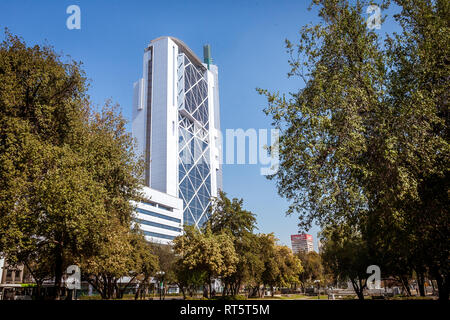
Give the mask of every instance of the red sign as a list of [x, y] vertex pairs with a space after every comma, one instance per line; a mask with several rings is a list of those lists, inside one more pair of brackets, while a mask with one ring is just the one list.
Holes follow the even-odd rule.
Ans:
[[299, 234], [295, 235], [291, 235], [291, 240], [312, 240], [312, 235], [308, 234]]

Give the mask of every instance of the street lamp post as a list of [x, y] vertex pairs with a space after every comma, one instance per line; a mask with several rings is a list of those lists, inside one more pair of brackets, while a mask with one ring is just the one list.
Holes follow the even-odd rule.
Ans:
[[163, 284], [163, 280], [165, 273], [164, 271], [160, 271], [156, 273], [159, 276], [160, 280], [160, 284], [159, 288], [160, 294], [160, 300], [162, 300], [162, 292]]

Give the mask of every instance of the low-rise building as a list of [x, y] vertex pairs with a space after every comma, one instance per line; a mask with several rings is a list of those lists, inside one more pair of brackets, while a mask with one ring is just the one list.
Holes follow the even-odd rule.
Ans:
[[138, 223], [146, 238], [149, 242], [167, 244], [171, 242], [175, 237], [181, 235], [183, 231], [183, 203], [182, 199], [170, 195], [148, 187], [143, 187], [142, 191], [148, 200], [136, 203], [134, 203], [136, 213], [135, 222]]

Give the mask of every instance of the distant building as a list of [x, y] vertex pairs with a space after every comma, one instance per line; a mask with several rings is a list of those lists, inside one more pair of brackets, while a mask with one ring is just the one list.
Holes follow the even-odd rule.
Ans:
[[321, 254], [323, 250], [323, 245], [321, 241], [320, 240], [319, 238], [318, 240], [318, 253]]
[[0, 281], [0, 286], [7, 284], [19, 284], [23, 282], [24, 276], [24, 267], [23, 265], [13, 266], [9, 266], [3, 258], [0, 262], [2, 269]]
[[291, 241], [292, 249], [294, 253], [297, 253], [301, 251], [306, 253], [314, 251], [313, 240], [313, 239], [312, 235], [308, 234], [298, 234], [296, 235], [291, 235]]

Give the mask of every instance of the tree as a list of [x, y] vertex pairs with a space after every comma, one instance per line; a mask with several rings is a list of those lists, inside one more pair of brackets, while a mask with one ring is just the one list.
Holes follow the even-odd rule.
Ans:
[[[430, 1], [398, 0], [400, 14], [394, 16], [402, 29], [401, 34], [387, 35], [384, 47], [376, 30], [368, 30], [362, 10], [371, 3], [364, 1], [347, 1], [317, 0], [320, 24], [303, 27], [298, 44], [286, 40], [286, 47], [290, 56], [291, 76], [299, 76], [306, 86], [289, 96], [258, 90], [268, 98], [267, 114], [272, 116], [275, 126], [280, 129], [280, 170], [270, 178], [277, 180], [279, 193], [292, 201], [288, 213], [300, 213], [299, 227], [308, 229], [314, 221], [323, 227], [343, 223], [358, 231], [371, 257], [386, 263], [388, 254], [396, 262], [385, 267], [400, 275], [408, 275], [410, 265], [421, 275], [428, 271], [438, 282], [440, 299], [448, 300], [450, 241], [446, 235], [450, 230], [448, 210], [448, 189], [449, 147], [448, 140], [449, 44], [450, 40], [448, 21], [450, 6], [447, 1]], [[384, 2], [381, 7], [386, 9], [390, 2]]]
[[[117, 223], [130, 229], [133, 212], [133, 208], [130, 201], [140, 199], [138, 190], [142, 167], [135, 159], [130, 135], [125, 132], [125, 119], [116, 113], [117, 109], [108, 103], [100, 113], [92, 110], [86, 94], [87, 84], [79, 63], [71, 62], [66, 63], [48, 46], [27, 47], [20, 39], [6, 32], [6, 39], [0, 47], [0, 250], [10, 262], [27, 264], [35, 276], [53, 276], [55, 280], [56, 298], [60, 297], [62, 272], [70, 264], [101, 255], [104, 241], [110, 241], [106, 235], [111, 224]], [[37, 258], [47, 264], [36, 263]]]
[[371, 265], [366, 244], [361, 237], [360, 233], [355, 230], [348, 230], [348, 226], [330, 226], [323, 231], [324, 239], [324, 247], [323, 259], [325, 264], [333, 273], [336, 278], [344, 281], [349, 280], [352, 284], [354, 290], [359, 300], [364, 300], [364, 291], [367, 286], [367, 278], [371, 275], [366, 273], [367, 267]]
[[63, 63], [50, 47], [38, 47], [29, 48], [16, 37], [6, 31], [6, 40], [0, 45], [0, 140], [0, 172], [1, 180], [0, 249], [9, 261], [31, 265], [31, 261], [35, 261], [37, 252], [41, 260], [52, 264], [52, 274], [55, 278], [56, 293], [58, 297], [64, 267], [69, 263], [68, 256], [77, 256], [90, 251], [89, 241], [98, 237], [97, 226], [102, 217], [106, 217], [102, 202], [103, 191], [87, 169], [81, 165], [82, 157], [70, 147], [74, 141], [73, 137], [82, 135], [86, 118], [85, 92], [86, 88], [83, 75], [77, 63]]
[[301, 262], [299, 258], [295, 256], [290, 248], [286, 246], [277, 246], [277, 259], [279, 262], [279, 268], [280, 272], [278, 282], [280, 287], [287, 287], [299, 284], [299, 276], [304, 270]]
[[300, 260], [303, 267], [303, 271], [299, 275], [299, 280], [304, 292], [306, 285], [311, 285], [316, 280], [323, 281], [325, 280], [324, 273], [324, 269], [320, 255], [313, 251], [311, 252], [305, 252], [301, 251], [296, 255]]
[[211, 280], [225, 277], [235, 272], [236, 266], [238, 259], [234, 248], [232, 239], [230, 235], [226, 233], [217, 234], [213, 234], [208, 227], [202, 232], [196, 228], [191, 226], [185, 226], [185, 234], [174, 239], [174, 249], [177, 255], [181, 257], [180, 263], [189, 270], [205, 273], [207, 282], [205, 284], [209, 289], [209, 297], [212, 293]]
[[224, 284], [223, 295], [230, 294], [236, 296], [243, 285], [247, 285], [249, 290], [249, 295], [255, 295], [259, 292], [261, 284], [266, 284], [272, 286], [287, 286], [298, 282], [298, 274], [303, 270], [300, 261], [294, 256], [289, 248], [276, 245], [276, 239], [271, 235], [257, 235], [253, 233], [256, 228], [256, 220], [253, 213], [243, 209], [243, 199], [233, 198], [231, 201], [222, 190], [211, 206], [211, 216], [207, 223], [206, 228], [211, 230], [212, 233], [217, 235], [225, 233], [230, 234], [238, 259], [235, 271], [221, 278]]
[[450, 223], [448, 211], [449, 205], [448, 191], [449, 187], [449, 132], [448, 99], [450, 72], [450, 66], [448, 61], [450, 40], [448, 19], [450, 12], [450, 4], [445, 1], [420, 1], [402, 0], [397, 2], [401, 7], [401, 12], [395, 17], [402, 28], [402, 33], [388, 40], [387, 53], [391, 57], [390, 64], [389, 86], [392, 103], [399, 112], [397, 124], [398, 148], [403, 151], [398, 156], [399, 166], [412, 183], [413, 187], [406, 200], [410, 206], [404, 205], [410, 213], [405, 221], [406, 229], [413, 234], [414, 248], [411, 259], [419, 277], [428, 270], [438, 283], [439, 298], [446, 301], [449, 297], [450, 279], [449, 261], [450, 251], [450, 240], [444, 234], [450, 233]]
[[[260, 286], [262, 282], [261, 277], [264, 270], [264, 252], [262, 251], [261, 240], [261, 236], [253, 233], [248, 235], [236, 244], [239, 260], [237, 270], [230, 278], [234, 280], [234, 284], [230, 287], [235, 289], [232, 290], [232, 294], [237, 295], [242, 283], [248, 286], [250, 296], [259, 293]], [[233, 281], [229, 282], [233, 284]]]
[[[176, 283], [176, 273], [175, 275], [176, 268], [175, 264], [178, 259], [171, 245], [157, 244], [152, 244], [152, 250], [158, 258], [159, 264], [159, 271], [164, 272], [164, 276], [160, 280], [164, 283]], [[166, 286], [163, 287], [166, 288]]]
[[[138, 290], [142, 290], [147, 285], [150, 278], [159, 269], [157, 256], [152, 253], [153, 249], [152, 245], [146, 242], [143, 236], [138, 229], [127, 228], [116, 221], [110, 223], [108, 227], [108, 233], [105, 233], [106, 239], [100, 245], [99, 253], [80, 262], [83, 273], [85, 279], [99, 292], [103, 299], [122, 298], [125, 291], [132, 283], [139, 283]], [[118, 282], [124, 278], [129, 277], [125, 284]]]
[[[260, 280], [262, 285], [262, 294], [259, 295], [263, 298], [265, 291], [265, 287], [269, 286], [273, 289], [273, 286], [276, 286], [276, 280], [279, 274], [279, 270], [278, 265], [276, 261], [276, 253], [275, 244], [276, 240], [273, 234], [263, 234], [259, 235], [260, 248], [261, 256], [261, 260], [263, 264], [263, 268], [260, 276]], [[273, 296], [273, 291], [272, 289], [272, 294]], [[259, 288], [259, 282], [258, 285]]]
[[375, 121], [372, 113], [376, 113], [380, 107], [379, 96], [385, 77], [382, 55], [378, 51], [378, 43], [375, 34], [367, 29], [361, 13], [363, 5], [359, 0], [353, 8], [347, 1], [314, 1], [321, 4], [319, 15], [324, 23], [302, 28], [300, 42], [296, 45], [286, 39], [286, 47], [291, 57], [289, 61], [291, 68], [289, 76], [299, 76], [305, 83], [305, 87], [292, 94], [290, 98], [259, 89], [259, 93], [267, 95], [269, 105], [265, 110], [266, 114], [271, 115], [275, 126], [281, 130], [280, 141], [280, 167], [277, 173], [269, 178], [276, 179], [279, 194], [292, 201], [288, 213], [298, 212], [300, 216], [299, 227], [308, 229], [314, 221], [323, 225], [331, 221], [342, 219], [357, 220], [359, 215], [366, 210], [367, 196], [361, 189], [360, 179], [368, 174], [364, 156], [371, 151], [365, 138], [373, 129]]
[[189, 266], [183, 263], [183, 260], [179, 259], [174, 266], [174, 270], [176, 278], [176, 282], [180, 289], [183, 295], [183, 297], [185, 300], [188, 293], [191, 298], [197, 290], [210, 280], [206, 277], [208, 276], [206, 272], [202, 270], [190, 269]]
[[106, 235], [106, 239], [97, 245], [99, 246], [98, 253], [82, 261], [81, 267], [85, 277], [90, 284], [99, 292], [103, 299], [120, 298], [120, 290], [118, 282], [121, 277], [126, 276], [134, 277], [129, 273], [136, 268], [131, 240], [132, 237], [131, 230], [124, 227], [117, 221], [113, 221], [107, 226], [109, 231]]
[[213, 233], [219, 233], [225, 230], [229, 230], [234, 237], [241, 238], [248, 234], [253, 232], [256, 228], [256, 220], [255, 215], [251, 212], [243, 209], [243, 199], [234, 198], [231, 200], [227, 197], [226, 193], [221, 190], [217, 198], [214, 198], [210, 209], [211, 216], [207, 222]]
[[146, 293], [150, 284], [151, 277], [160, 269], [160, 264], [161, 260], [155, 250], [154, 246], [150, 243], [148, 243], [140, 232], [136, 232], [139, 234], [134, 238], [132, 245], [134, 246], [136, 267], [134, 274], [135, 274], [135, 278], [138, 282], [138, 287], [136, 291], [135, 298], [136, 299], [140, 296], [145, 298]]
[[227, 197], [225, 192], [220, 191], [218, 197], [214, 199], [210, 209], [211, 215], [207, 223], [207, 227], [209, 227], [214, 234], [219, 234], [225, 232], [230, 233], [233, 241], [235, 251], [238, 257], [238, 261], [235, 272], [226, 277], [222, 278], [224, 285], [223, 295], [229, 294], [237, 295], [240, 289], [242, 284], [251, 281], [258, 266], [259, 262], [255, 235], [252, 233], [256, 228], [256, 219], [252, 212], [243, 209], [243, 199], [234, 198], [231, 200]]
[[[83, 165], [89, 169], [94, 179], [102, 186], [103, 194], [102, 198], [107, 217], [100, 229], [103, 238], [99, 241], [91, 244], [97, 249], [90, 257], [83, 257], [79, 261], [84, 267], [87, 277], [91, 283], [101, 294], [104, 299], [120, 298], [127, 287], [134, 281], [139, 281], [144, 287], [157, 265], [157, 258], [151, 254], [153, 249], [145, 243], [144, 236], [132, 227], [134, 216], [134, 208], [131, 202], [143, 199], [140, 193], [140, 178], [142, 174], [142, 163], [136, 162], [131, 137], [125, 130], [126, 121], [117, 111], [118, 106], [108, 102], [101, 111], [93, 114], [88, 125], [89, 135], [77, 146], [83, 154], [86, 154]], [[130, 276], [129, 282], [120, 288], [118, 281], [122, 276]]]
[[[90, 234], [85, 228], [90, 226], [84, 221], [80, 221], [80, 212], [85, 212], [87, 218], [102, 214], [99, 202], [101, 191], [88, 174], [77, 162], [79, 156], [73, 152], [66, 145], [79, 130], [85, 112], [84, 97], [85, 88], [84, 79], [77, 63], [64, 64], [50, 47], [39, 47], [27, 48], [25, 44], [7, 31], [0, 47], [0, 179], [2, 183], [0, 191], [0, 240], [0, 249], [9, 261], [22, 263], [35, 260], [37, 249], [42, 254], [44, 248], [51, 254], [41, 259], [52, 264], [58, 290], [62, 274], [64, 257], [64, 247], [79, 250], [81, 246], [75, 245], [64, 230], [66, 226], [73, 231], [77, 231], [81, 241], [83, 235], [95, 236], [95, 229]], [[64, 207], [59, 211], [55, 210], [52, 200]], [[48, 224], [53, 219], [54, 232], [50, 232]], [[74, 230], [75, 221], [81, 224], [78, 229]], [[68, 214], [67, 210], [73, 205], [74, 209]], [[72, 181], [63, 177], [67, 174]], [[90, 225], [95, 228], [95, 221]]]

